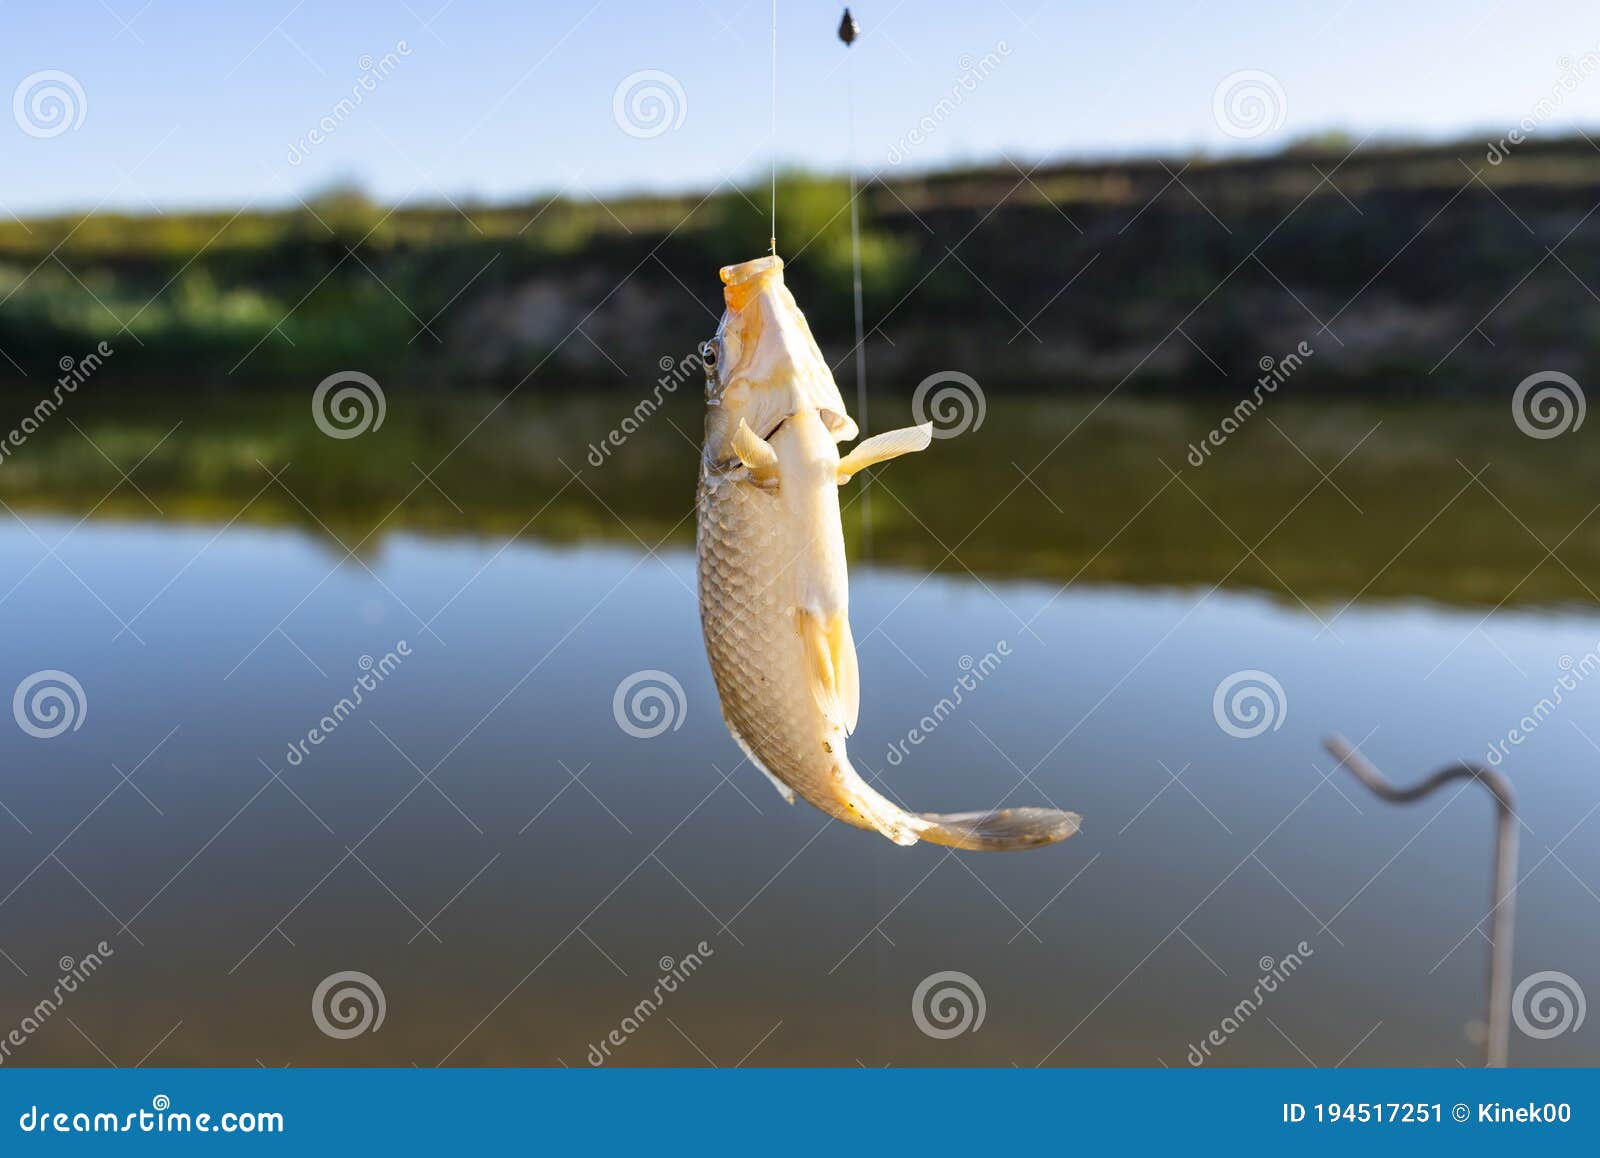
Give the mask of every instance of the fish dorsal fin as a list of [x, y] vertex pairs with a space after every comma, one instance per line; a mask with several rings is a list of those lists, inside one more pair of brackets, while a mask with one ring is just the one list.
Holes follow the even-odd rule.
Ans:
[[811, 688], [816, 702], [824, 717], [842, 729], [847, 735], [853, 732], [858, 721], [860, 690], [856, 650], [847, 615], [841, 611], [825, 615], [798, 608], [796, 613], [806, 657]]

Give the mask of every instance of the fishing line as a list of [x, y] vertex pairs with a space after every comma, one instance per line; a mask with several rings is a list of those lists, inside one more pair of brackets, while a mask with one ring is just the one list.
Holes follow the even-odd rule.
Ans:
[[776, 256], [776, 226], [777, 222], [776, 207], [777, 179], [777, 134], [776, 130], [778, 89], [778, 0], [772, 0], [771, 9], [771, 88], [770, 111], [771, 175], [771, 227], [769, 239], [769, 250], [772, 255]]
[[[864, 311], [857, 176], [855, 150], [855, 113], [852, 45], [859, 34], [858, 25], [846, 7], [838, 31], [839, 38], [846, 46], [847, 102], [847, 163], [849, 186], [857, 396], [858, 428], [864, 432], [869, 429], [866, 383], [866, 355], [864, 343]], [[870, 492], [871, 477], [862, 478], [862, 545], [864, 554], [870, 555], [871, 543]]]

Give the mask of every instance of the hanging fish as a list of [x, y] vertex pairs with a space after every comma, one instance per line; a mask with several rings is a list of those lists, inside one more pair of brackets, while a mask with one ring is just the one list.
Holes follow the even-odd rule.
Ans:
[[698, 500], [699, 601], [707, 650], [727, 726], [745, 754], [791, 804], [796, 794], [831, 816], [908, 846], [920, 840], [962, 849], [1009, 850], [1052, 844], [1076, 833], [1080, 817], [1051, 809], [1021, 808], [953, 814], [910, 813], [868, 786], [846, 757], [846, 739], [857, 723], [860, 693], [856, 652], [848, 618], [848, 584], [838, 489], [866, 467], [930, 445], [931, 423], [892, 431], [866, 439], [841, 459], [837, 445], [858, 433], [804, 317], [783, 282], [783, 262], [775, 254], [721, 269], [726, 309], [714, 339], [706, 344], [707, 408]]

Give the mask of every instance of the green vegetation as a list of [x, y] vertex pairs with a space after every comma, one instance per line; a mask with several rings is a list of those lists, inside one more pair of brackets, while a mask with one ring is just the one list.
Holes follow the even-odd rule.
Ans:
[[[1026, 175], [1012, 165], [885, 178], [865, 186], [859, 202], [873, 380], [904, 390], [931, 371], [956, 366], [1033, 390], [1210, 388], [1236, 395], [1254, 379], [1256, 362], [1309, 338], [1319, 352], [1297, 388], [1439, 395], [1511, 384], [1549, 363], [1579, 375], [1600, 351], [1593, 270], [1600, 267], [1600, 154], [1585, 139], [1523, 145], [1498, 166], [1486, 163], [1483, 144], [1360, 148], [1333, 137], [1295, 142], [1279, 156], [1047, 166]], [[719, 303], [715, 268], [762, 252], [770, 231], [766, 185], [695, 195], [386, 208], [345, 187], [288, 209], [136, 216], [105, 214], [0, 222], [0, 348], [39, 385], [60, 359], [110, 340], [121, 383], [309, 382], [353, 365], [393, 383], [520, 382], [538, 368], [541, 383], [647, 385], [661, 356], [682, 354], [709, 331]], [[794, 288], [827, 352], [841, 359], [851, 344], [848, 184], [840, 179], [789, 172], [780, 180], [778, 236]]]
[[[290, 211], [132, 217], [108, 214], [0, 224], [0, 346], [25, 367], [44, 366], [106, 338], [118, 351], [120, 372], [182, 373], [206, 381], [321, 374], [347, 364], [420, 378], [420, 366], [492, 377], [511, 368], [454, 362], [450, 324], [470, 311], [458, 309], [441, 325], [432, 324], [465, 301], [493, 314], [497, 295], [513, 295], [545, 280], [567, 287], [593, 273], [613, 282], [653, 252], [692, 275], [714, 304], [714, 269], [759, 248], [770, 227], [763, 191], [719, 193], [708, 198], [636, 199], [600, 204], [561, 199], [510, 208], [460, 207], [388, 210], [353, 190], [339, 188]], [[842, 298], [848, 318], [851, 271], [847, 184], [792, 173], [780, 183], [780, 234], [809, 238], [807, 273], [819, 303]], [[868, 222], [862, 237], [864, 278], [873, 291], [888, 294], [902, 287], [908, 268], [906, 247]], [[536, 342], [511, 353], [538, 359], [554, 346]], [[746, 239], [737, 254], [724, 246], [729, 236]], [[564, 309], [588, 305], [574, 296]], [[659, 284], [660, 267], [645, 276]]]
[[[868, 498], [857, 481], [842, 492], [849, 549], [861, 558], [863, 518], [870, 512], [874, 563], [1001, 580], [1211, 587], [1265, 591], [1297, 611], [1303, 597], [1324, 617], [1353, 598], [1416, 598], [1475, 605], [1592, 604], [1600, 578], [1600, 521], [1591, 520], [1600, 468], [1581, 431], [1543, 442], [1520, 433], [1506, 404], [1361, 403], [1275, 399], [1196, 469], [1186, 453], [1225, 413], [1213, 402], [1060, 400], [996, 397], [981, 427], [876, 470]], [[376, 552], [392, 533], [509, 535], [554, 542], [596, 541], [692, 549], [696, 450], [702, 407], [697, 391], [681, 391], [597, 468], [584, 455], [632, 409], [628, 396], [611, 393], [558, 399], [466, 391], [390, 391], [383, 427], [350, 440], [329, 439], [313, 423], [309, 391], [245, 391], [219, 407], [181, 391], [138, 398], [97, 377], [0, 467], [0, 500], [32, 525], [42, 516], [251, 524], [293, 527], [342, 549]], [[904, 399], [881, 397], [871, 407], [877, 430], [911, 420]], [[100, 452], [132, 472], [135, 491]]]

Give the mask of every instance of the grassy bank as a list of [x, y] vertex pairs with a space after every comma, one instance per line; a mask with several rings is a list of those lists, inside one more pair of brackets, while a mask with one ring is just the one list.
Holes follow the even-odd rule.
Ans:
[[[1181, 389], [1237, 392], [1255, 379], [1257, 363], [1308, 342], [1317, 352], [1300, 388], [1432, 396], [1505, 387], [1549, 365], [1580, 375], [1600, 351], [1600, 293], [1588, 272], [1600, 267], [1600, 152], [1583, 139], [1525, 146], [1491, 166], [1480, 143], [1416, 148], [1308, 144], [1268, 158], [1186, 159], [882, 176], [861, 193], [866, 309], [875, 382], [904, 390], [935, 369], [959, 368], [1030, 390]], [[317, 379], [345, 367], [420, 385], [468, 382], [647, 386], [661, 357], [682, 354], [710, 331], [720, 302], [715, 268], [760, 252], [768, 235], [764, 192], [719, 189], [702, 196], [388, 209], [346, 189], [285, 210], [131, 216], [103, 214], [0, 223], [0, 371], [37, 388], [61, 359], [111, 341], [123, 379], [224, 383]], [[779, 232], [794, 287], [830, 357], [845, 362], [852, 338], [847, 183], [793, 173], [779, 187]]]

